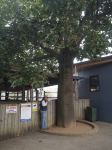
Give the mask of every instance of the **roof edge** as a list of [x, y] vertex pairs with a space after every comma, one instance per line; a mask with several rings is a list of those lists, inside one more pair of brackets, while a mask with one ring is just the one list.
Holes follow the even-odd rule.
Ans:
[[95, 60], [91, 60], [83, 62], [76, 63], [73, 65], [77, 67], [77, 69], [81, 69], [95, 66], [105, 64], [112, 62], [112, 55], [104, 57], [93, 59]]

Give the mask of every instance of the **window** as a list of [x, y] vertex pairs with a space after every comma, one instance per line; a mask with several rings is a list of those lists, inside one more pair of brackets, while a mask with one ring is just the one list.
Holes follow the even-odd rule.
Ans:
[[100, 89], [99, 76], [97, 75], [93, 75], [95, 76], [90, 76], [89, 81], [90, 87], [90, 91], [93, 92], [101, 90]]
[[5, 91], [1, 91], [1, 100], [5, 100], [5, 95], [6, 95]]

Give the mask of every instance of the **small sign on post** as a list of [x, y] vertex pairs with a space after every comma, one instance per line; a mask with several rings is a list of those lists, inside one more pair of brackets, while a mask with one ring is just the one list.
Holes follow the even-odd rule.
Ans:
[[32, 111], [34, 112], [38, 111], [38, 106], [37, 102], [33, 102], [32, 105]]

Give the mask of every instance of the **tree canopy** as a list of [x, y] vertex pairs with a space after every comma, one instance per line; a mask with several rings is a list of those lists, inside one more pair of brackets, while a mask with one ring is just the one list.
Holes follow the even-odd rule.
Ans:
[[[30, 25], [30, 6], [28, 1], [28, 3], [24, 1], [17, 1], [12, 0], [8, 1], [1, 1], [0, 18], [1, 18], [0, 25], [0, 66], [2, 74], [1, 75], [1, 83], [4, 77], [9, 79], [9, 80], [12, 84], [12, 86], [28, 84], [39, 87], [43, 85], [47, 80], [47, 76], [54, 74], [57, 69], [57, 62], [54, 58], [50, 59], [42, 48], [38, 46], [32, 44], [29, 39], [30, 34], [34, 34], [34, 32], [32, 32], [32, 28]], [[37, 4], [36, 2], [37, 7], [39, 7]]]
[[[69, 0], [71, 1], [64, 0], [58, 1], [60, 0], [51, 1], [53, 0], [31, 0], [33, 1], [25, 0], [5, 0], [0, 2], [1, 3], [0, 14], [1, 21], [0, 22], [0, 56], [1, 66], [9, 66], [10, 62], [15, 63], [21, 63], [18, 65], [22, 66], [22, 62], [24, 64], [22, 69], [28, 66], [26, 71], [28, 74], [28, 69], [33, 71], [32, 74], [35, 73], [34, 64], [32, 68], [30, 62], [29, 65], [27, 61], [34, 63], [37, 63], [39, 67], [39, 60], [40, 61], [47, 60], [50, 67], [53, 61], [50, 62], [51, 59], [54, 60], [54, 58], [58, 60], [60, 53], [64, 49], [72, 53], [73, 58], [81, 59], [86, 58], [92, 59], [97, 57], [103, 54], [108, 53], [108, 47], [110, 47], [112, 38], [111, 34], [112, 30], [112, 4], [111, 0], [90, 0], [92, 1], [82, 0], [77, 1], [75, 0]], [[42, 73], [43, 68], [40, 67]], [[40, 64], [42, 67], [42, 62]]]

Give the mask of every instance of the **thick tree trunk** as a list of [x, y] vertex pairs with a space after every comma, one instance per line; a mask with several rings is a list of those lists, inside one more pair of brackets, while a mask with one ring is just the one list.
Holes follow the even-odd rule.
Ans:
[[61, 54], [60, 58], [59, 59], [59, 82], [58, 93], [57, 108], [56, 106], [57, 114], [57, 126], [66, 127], [68, 127], [72, 125], [74, 121], [74, 113], [73, 96], [73, 59], [72, 54], [68, 51], [70, 50], [65, 49]]

